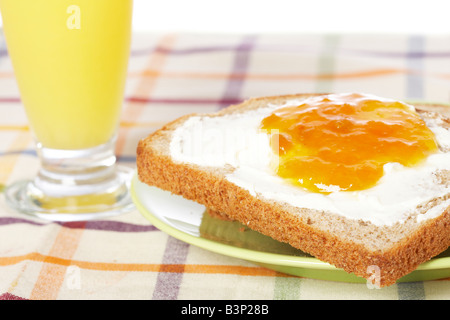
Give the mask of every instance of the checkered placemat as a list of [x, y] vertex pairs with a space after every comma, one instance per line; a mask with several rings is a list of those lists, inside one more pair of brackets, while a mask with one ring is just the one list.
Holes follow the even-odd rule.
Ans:
[[[250, 97], [308, 92], [365, 92], [402, 100], [425, 100], [448, 103], [450, 98], [450, 43], [448, 35], [324, 35], [286, 34], [282, 35], [150, 34], [134, 34], [117, 151], [119, 162], [134, 168], [138, 141], [165, 123], [188, 113], [214, 111]], [[177, 240], [160, 231], [136, 211], [114, 218], [88, 222], [54, 223], [35, 219], [17, 213], [8, 208], [0, 197], [0, 299], [379, 299], [450, 299], [450, 281], [444, 280], [399, 284], [379, 290], [369, 288], [364, 284], [337, 282], [288, 276], [244, 261], [210, 252]], [[3, 37], [0, 32], [0, 186], [35, 175], [39, 165]]]

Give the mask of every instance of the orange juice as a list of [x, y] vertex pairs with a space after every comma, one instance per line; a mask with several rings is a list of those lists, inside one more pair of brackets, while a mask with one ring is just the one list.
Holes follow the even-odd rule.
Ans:
[[37, 139], [44, 147], [54, 149], [86, 149], [105, 143], [113, 137], [117, 128], [122, 104], [130, 45], [132, 10], [132, 0], [0, 0], [0, 6], [9, 53], [11, 57], [22, 98], [31, 127]]

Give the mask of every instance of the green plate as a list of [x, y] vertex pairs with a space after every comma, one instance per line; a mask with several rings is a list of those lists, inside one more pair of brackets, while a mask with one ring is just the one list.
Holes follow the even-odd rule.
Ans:
[[[235, 258], [239, 258], [270, 269], [291, 275], [315, 279], [339, 281], [358, 283], [366, 283], [366, 279], [348, 273], [325, 262], [319, 260], [286, 244], [277, 241], [247, 228], [238, 222], [226, 221], [214, 218], [205, 213], [205, 207], [199, 204], [154, 187], [141, 183], [135, 175], [132, 182], [131, 191], [134, 202], [141, 214], [160, 230], [182, 241], [207, 250]], [[398, 282], [409, 282], [440, 279], [450, 277], [450, 249], [423, 264], [411, 273], [398, 280]]]

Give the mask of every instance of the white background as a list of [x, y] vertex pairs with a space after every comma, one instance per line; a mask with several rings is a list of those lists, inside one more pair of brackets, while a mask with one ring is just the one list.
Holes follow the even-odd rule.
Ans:
[[134, 26], [136, 31], [181, 31], [208, 32], [340, 32], [396, 33], [448, 33], [450, 29], [450, 0], [310, 0], [158, 0], [135, 0]]
[[134, 21], [134, 30], [146, 32], [206, 32], [225, 33], [296, 32], [375, 33], [416, 33], [435, 34], [450, 33], [450, 0], [309, 0], [135, 0]]

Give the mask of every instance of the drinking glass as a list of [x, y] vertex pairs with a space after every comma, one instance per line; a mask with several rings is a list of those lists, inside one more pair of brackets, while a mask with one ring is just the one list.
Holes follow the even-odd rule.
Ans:
[[51, 220], [62, 221], [87, 220], [126, 212], [133, 208], [129, 192], [131, 169], [116, 164], [115, 147], [123, 98], [130, 46], [133, 0], [0, 0], [0, 8], [8, 51], [11, 59], [21, 96], [34, 138], [41, 166], [36, 176], [31, 181], [18, 181], [5, 190], [6, 201], [18, 211]]

